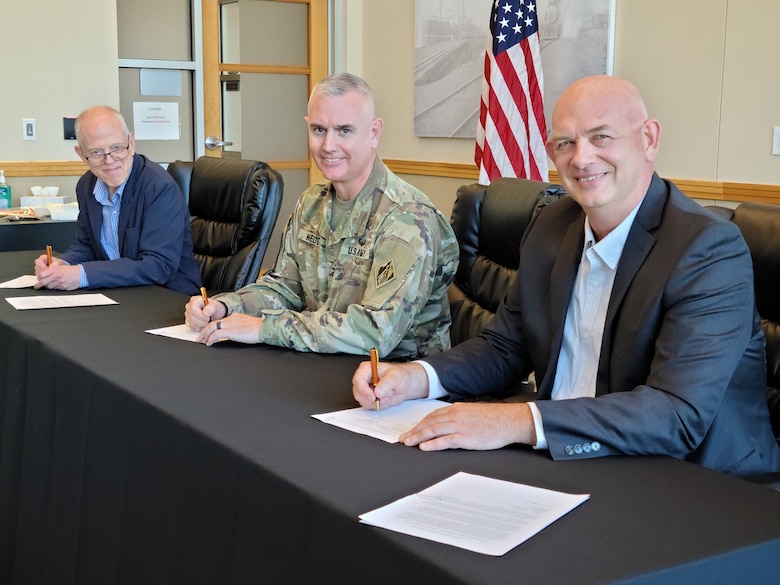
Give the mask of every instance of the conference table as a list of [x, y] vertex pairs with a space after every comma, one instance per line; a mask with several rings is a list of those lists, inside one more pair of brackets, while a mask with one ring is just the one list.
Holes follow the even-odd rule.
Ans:
[[27, 250], [44, 250], [46, 245], [51, 245], [54, 250], [65, 251], [75, 239], [77, 228], [76, 220], [52, 220], [48, 218], [38, 218], [40, 219], [18, 220], [12, 221], [6, 220], [0, 221], [0, 252]]
[[[517, 445], [484, 452], [457, 450], [430, 453], [343, 430], [315, 419], [311, 415], [354, 407], [350, 380], [361, 356], [306, 354], [280, 348], [223, 342], [212, 347], [150, 334], [145, 330], [182, 323], [186, 297], [163, 288], [151, 286], [101, 291], [118, 305], [16, 311], [4, 298], [68, 292], [2, 289], [0, 304], [0, 584], [352, 584], [605, 584], [780, 583], [780, 493], [763, 486], [667, 457], [608, 457], [574, 461], [552, 461], [548, 454]], [[362, 524], [358, 516], [430, 486], [460, 471], [563, 492], [591, 494], [588, 500], [503, 556], [495, 557]], [[0, 282], [29, 272], [37, 251], [0, 253]]]

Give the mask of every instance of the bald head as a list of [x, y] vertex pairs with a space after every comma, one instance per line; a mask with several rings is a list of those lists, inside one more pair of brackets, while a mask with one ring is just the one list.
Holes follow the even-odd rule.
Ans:
[[99, 124], [104, 124], [117, 125], [126, 136], [130, 134], [127, 124], [121, 113], [117, 110], [108, 106], [98, 105], [89, 108], [80, 113], [76, 119], [74, 125], [75, 133], [78, 141], [80, 142], [83, 134], [82, 127], [86, 125]]
[[111, 197], [130, 175], [133, 165], [135, 150], [134, 138], [120, 112], [108, 106], [94, 106], [82, 112], [77, 118], [75, 124], [77, 143], [74, 147], [75, 151], [89, 167], [90, 171], [107, 185]]
[[626, 80], [600, 75], [583, 78], [575, 82], [562, 93], [554, 109], [552, 119], [552, 132], [547, 145], [548, 153], [554, 162], [561, 180], [567, 191], [583, 208], [588, 215], [597, 237], [602, 237], [622, 221], [644, 197], [654, 172], [654, 161], [660, 141], [660, 126], [657, 120], [649, 119], [643, 99], [635, 86]]
[[627, 80], [605, 75], [597, 75], [583, 78], [574, 82], [560, 96], [553, 111], [552, 124], [554, 135], [556, 126], [556, 118], [578, 115], [586, 108], [591, 109], [600, 109], [604, 112], [612, 112], [631, 125], [640, 124], [649, 117], [643, 100], [637, 88]]

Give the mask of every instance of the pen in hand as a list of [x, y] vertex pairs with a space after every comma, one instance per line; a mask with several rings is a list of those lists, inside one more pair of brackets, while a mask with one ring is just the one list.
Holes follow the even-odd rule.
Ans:
[[46, 249], [47, 265], [51, 267], [52, 261], [52, 249], [51, 245], [46, 245]]
[[[375, 388], [379, 381], [378, 367], [379, 361], [378, 351], [376, 348], [372, 348], [370, 354], [371, 361], [372, 379], [372, 384], [374, 388]], [[380, 400], [377, 396], [375, 399], [375, 407], [376, 411], [380, 411]]]
[[200, 287], [200, 292], [204, 303], [204, 307], [208, 306], [209, 301], [208, 300], [207, 292], [205, 288], [206, 287]]

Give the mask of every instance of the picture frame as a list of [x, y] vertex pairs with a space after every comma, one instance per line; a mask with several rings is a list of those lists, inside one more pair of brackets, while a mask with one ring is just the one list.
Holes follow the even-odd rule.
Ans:
[[[484, 66], [484, 55], [487, 48], [492, 0], [415, 0], [415, 61], [414, 132], [417, 137], [475, 138], [478, 118]], [[595, 74], [613, 74], [615, 11], [616, 0], [527, 0], [535, 3], [538, 16], [544, 86], [545, 116], [549, 126], [552, 109], [560, 93], [576, 79]]]

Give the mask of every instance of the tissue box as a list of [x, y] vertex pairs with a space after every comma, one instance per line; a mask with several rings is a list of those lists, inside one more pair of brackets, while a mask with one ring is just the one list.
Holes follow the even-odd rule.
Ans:
[[65, 195], [58, 195], [54, 197], [47, 197], [41, 196], [29, 195], [27, 196], [22, 196], [20, 199], [22, 207], [38, 207], [42, 205], [47, 205], [50, 203], [68, 203], [69, 196]]
[[20, 200], [20, 204], [22, 207], [31, 206], [29, 207], [44, 206], [50, 204], [63, 204], [68, 203], [69, 197], [67, 196], [21, 196]]
[[77, 201], [72, 203], [62, 204], [50, 204], [47, 206], [50, 212], [52, 220], [77, 220], [79, 213], [79, 209]]

